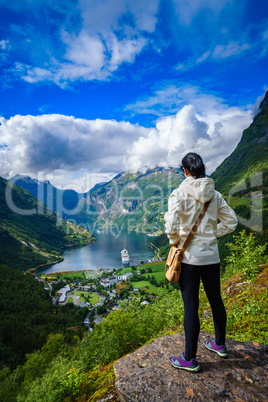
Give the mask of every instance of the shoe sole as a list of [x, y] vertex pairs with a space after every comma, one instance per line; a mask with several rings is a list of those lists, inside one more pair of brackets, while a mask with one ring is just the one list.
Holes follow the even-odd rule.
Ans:
[[207, 349], [210, 351], [214, 352], [215, 353], [220, 357], [222, 358], [226, 358], [228, 357], [228, 353], [220, 353], [220, 352], [215, 350], [212, 348], [211, 348], [204, 343], [204, 345], [206, 348]]
[[175, 368], [180, 369], [181, 369], [192, 372], [196, 372], [200, 371], [200, 366], [198, 365], [197, 367], [193, 368], [178, 366], [174, 365], [170, 358], [169, 360], [171, 365]]

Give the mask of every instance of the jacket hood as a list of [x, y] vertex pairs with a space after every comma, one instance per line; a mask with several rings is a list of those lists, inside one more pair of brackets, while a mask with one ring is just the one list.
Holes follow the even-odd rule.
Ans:
[[179, 187], [181, 189], [196, 200], [200, 202], [204, 203], [212, 199], [215, 193], [214, 184], [214, 183], [213, 179], [207, 177], [203, 178], [195, 179], [191, 176], [192, 177], [187, 177], [181, 184]]

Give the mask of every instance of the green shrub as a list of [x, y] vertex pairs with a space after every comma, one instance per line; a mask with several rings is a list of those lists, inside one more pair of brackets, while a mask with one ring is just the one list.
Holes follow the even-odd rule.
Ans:
[[245, 230], [243, 230], [236, 236], [234, 236], [234, 243], [226, 243], [231, 253], [226, 259], [227, 264], [226, 269], [226, 273], [229, 277], [238, 272], [242, 271], [246, 280], [254, 281], [259, 271], [259, 265], [265, 262], [264, 255], [266, 245], [261, 246], [256, 244], [255, 236], [253, 233], [247, 234]]

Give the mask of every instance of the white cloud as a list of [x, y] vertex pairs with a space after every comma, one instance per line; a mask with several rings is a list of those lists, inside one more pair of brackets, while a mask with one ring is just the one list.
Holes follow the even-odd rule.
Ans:
[[266, 84], [264, 87], [264, 91], [263, 95], [262, 95], [258, 97], [256, 102], [255, 103], [252, 110], [254, 117], [260, 112], [260, 108], [259, 107], [261, 103], [265, 96], [267, 89], [268, 91], [268, 87]]
[[[221, 12], [227, 15], [229, 11], [233, 16], [231, 21], [235, 20], [236, 13], [244, 11], [245, 0], [238, 7], [232, 0], [172, 0], [166, 7], [166, 15], [172, 12], [168, 34], [162, 28], [162, 24], [166, 20], [157, 11], [162, 10], [160, 0], [104, 0], [100, 1], [92, 0], [79, 0], [74, 8], [70, 2], [49, 2], [47, 15], [50, 9], [61, 16], [60, 20], [44, 16], [48, 19], [39, 23], [39, 17], [42, 0], [27, 2], [27, 11], [34, 20], [24, 27], [12, 24], [11, 29], [16, 38], [20, 37], [22, 50], [27, 56], [18, 60], [16, 66], [8, 71], [30, 83], [50, 81], [64, 88], [74, 81], [109, 80], [121, 66], [127, 63], [134, 63], [138, 55], [147, 50], [147, 58], [150, 52], [152, 60], [155, 52], [160, 53], [172, 43], [177, 46], [178, 52], [174, 67], [179, 71], [187, 71], [206, 61], [213, 62], [239, 55], [247, 50], [252, 50], [256, 49], [254, 30], [261, 28], [252, 25], [247, 27], [243, 33], [237, 31]], [[267, 25], [257, 42], [263, 44], [267, 36]], [[266, 55], [267, 48], [263, 46], [257, 53], [261, 58]], [[21, 3], [17, 2], [9, 6], [21, 9]], [[7, 41], [0, 41], [0, 47], [8, 46]], [[38, 22], [43, 31], [35, 29]], [[183, 54], [178, 51], [184, 49]], [[31, 2], [33, 7], [29, 8]]]
[[90, 121], [62, 115], [23, 116], [17, 115], [8, 119], [0, 118], [0, 152], [1, 156], [0, 163], [0, 171], [2, 176], [9, 178], [18, 173], [27, 174], [32, 177], [52, 174], [55, 181], [60, 182], [60, 177], [66, 176], [73, 183], [80, 171], [90, 174], [104, 174], [110, 177], [113, 172], [118, 173], [123, 171], [122, 158], [130, 144], [146, 133], [147, 129], [127, 122], [119, 122], [111, 120], [98, 120]]
[[[0, 66], [1, 66], [7, 62], [9, 57], [9, 52], [11, 48], [11, 45], [9, 40], [0, 40]], [[5, 85], [5, 79], [2, 75], [2, 85]]]
[[265, 30], [262, 35], [263, 39], [264, 40], [268, 40], [268, 30]]
[[218, 14], [229, 2], [229, 0], [216, 0], [218, 1], [212, 0], [173, 0], [176, 12], [178, 16], [180, 23], [187, 25], [191, 23], [193, 18], [201, 11], [207, 9], [214, 13], [214, 14]]
[[240, 54], [251, 49], [252, 45], [245, 43], [240, 43], [232, 41], [225, 45], [218, 44], [212, 51], [208, 50], [206, 51], [200, 56], [196, 58], [194, 57], [190, 57], [184, 61], [179, 63], [174, 68], [179, 71], [188, 71], [198, 66], [198, 64], [208, 61], [217, 60], [240, 56]]
[[0, 43], [0, 49], [3, 50], [9, 50], [11, 48], [10, 41], [8, 40], [1, 40]]
[[54, 187], [65, 190], [66, 189], [72, 189], [79, 193], [83, 193], [93, 188], [96, 184], [109, 182], [111, 180], [117, 175], [113, 172], [101, 173], [89, 173], [82, 170], [74, 173], [62, 170], [62, 171], [58, 170], [55, 174], [50, 173], [45, 175], [39, 174], [37, 178], [40, 180], [49, 180]]
[[92, 71], [99, 71], [103, 67], [105, 59], [104, 52], [105, 54], [105, 48], [103, 43], [98, 36], [94, 37], [90, 36], [84, 30], [77, 36], [68, 34], [66, 31], [62, 33], [63, 40], [68, 46], [65, 58], [69, 61], [75, 64], [80, 66], [84, 66], [88, 67]]
[[[267, 40], [268, 36], [267, 25], [266, 21], [257, 25], [252, 24], [248, 25], [244, 31], [240, 35], [238, 40], [232, 40], [236, 35], [231, 31], [222, 29], [222, 34], [218, 40], [218, 44], [208, 45], [204, 48], [197, 39], [191, 47], [193, 55], [189, 56], [179, 62], [174, 68], [175, 70], [182, 71], [188, 71], [198, 67], [199, 63], [208, 62], [223, 61], [228, 58], [243, 57], [247, 56], [253, 62], [265, 57], [267, 53]], [[258, 32], [257, 35], [254, 33]]]
[[[152, 168], [156, 166], [178, 166], [183, 156], [188, 152], [193, 151], [198, 153], [203, 157], [208, 173], [212, 173], [216, 168], [233, 150], [241, 138], [243, 130], [249, 126], [252, 120], [255, 106], [241, 107], [231, 107], [225, 104], [223, 100], [210, 94], [204, 94], [196, 87], [186, 86], [176, 90], [180, 95], [176, 97], [178, 106], [176, 113], [160, 117], [154, 127], [149, 129], [123, 121], [119, 122], [112, 120], [93, 120], [77, 119], [71, 116], [56, 115], [26, 116], [17, 115], [8, 119], [0, 118], [0, 175], [9, 178], [18, 173], [27, 174], [40, 180], [50, 180], [55, 187], [72, 188], [79, 192], [83, 192], [94, 186], [97, 182], [108, 181], [117, 174], [126, 169], [132, 171], [143, 170], [147, 167]], [[174, 100], [175, 92], [173, 87], [165, 92], [168, 96], [165, 103], [164, 90], [158, 92], [166, 108]], [[156, 95], [147, 99], [148, 103], [147, 108], [158, 106]]]
[[61, 45], [67, 46], [65, 53], [51, 58], [49, 66], [36, 66], [17, 64], [21, 67], [17, 71], [23, 70], [22, 79], [31, 83], [42, 81], [51, 81], [62, 87], [68, 86], [68, 81], [72, 82], [76, 80], [88, 81], [93, 80], [105, 80], [124, 63], [133, 63], [136, 57], [149, 42], [143, 35], [154, 31], [157, 20], [156, 16], [159, 0], [148, 0], [145, 5], [142, 0], [131, 1], [127, 0], [105, 0], [101, 2], [80, 0], [79, 5], [81, 16], [81, 29], [77, 32], [61, 28]]
[[51, 70], [47, 70], [42, 68], [24, 65], [21, 63], [16, 63], [15, 69], [12, 70], [14, 71], [23, 73], [22, 74], [21, 78], [25, 80], [26, 82], [33, 83], [46, 80], [53, 80], [53, 74]]
[[210, 51], [207, 51], [203, 53], [196, 61], [198, 63], [200, 63], [204, 61], [208, 58], [209, 58], [209, 57], [211, 53]]
[[148, 0], [145, 2], [142, 0], [105, 0], [101, 1], [89, 0], [80, 0], [79, 5], [83, 22], [83, 26], [91, 32], [106, 33], [110, 31], [120, 31], [127, 35], [130, 32], [138, 31], [153, 32], [157, 21], [156, 16], [160, 0]]
[[175, 85], [171, 84], [172, 85], [163, 85], [163, 88], [157, 89], [152, 96], [149, 96], [135, 102], [135, 103], [127, 105], [124, 110], [129, 110], [141, 114], [154, 114], [157, 116], [162, 116], [165, 111], [171, 113], [175, 113], [182, 104], [185, 97], [182, 91], [185, 92], [184, 90], [185, 86], [180, 88]]
[[126, 106], [124, 110], [129, 110], [136, 113], [145, 114], [149, 113], [158, 116], [173, 114], [177, 113], [179, 109], [186, 105], [192, 104], [196, 108], [197, 112], [206, 113], [206, 110], [222, 110], [222, 104], [224, 104], [224, 100], [212, 94], [204, 93], [202, 89], [197, 86], [185, 84], [184, 82], [172, 81], [171, 83], [167, 82], [162, 83], [159, 89], [156, 89], [151, 96], [145, 97], [143, 99], [139, 99], [134, 103]]
[[214, 59], [227, 58], [233, 56], [237, 56], [241, 53], [250, 48], [249, 44], [245, 43], [240, 44], [232, 41], [226, 45], [217, 45], [213, 51], [212, 56]]
[[109, 48], [111, 53], [110, 66], [110, 71], [116, 70], [124, 61], [129, 63], [134, 62], [136, 55], [140, 53], [140, 52], [144, 47], [147, 43], [147, 40], [141, 37], [137, 39], [124, 39], [119, 42], [117, 38], [113, 33], [111, 40], [107, 44]]
[[[193, 151], [199, 153], [205, 160], [208, 173], [212, 173], [216, 168], [235, 148], [241, 137], [243, 130], [249, 126], [253, 117], [252, 106], [247, 108], [229, 107], [224, 104], [223, 100], [212, 95], [201, 93], [198, 88], [186, 86], [175, 91], [175, 87], [167, 88], [166, 92], [167, 96], [166, 102], [164, 99], [164, 90], [156, 92], [155, 96], [147, 99], [148, 104], [146, 109], [146, 100], [143, 104], [137, 103], [132, 107], [136, 110], [142, 107], [149, 111], [152, 108], [151, 112], [157, 114], [163, 113], [169, 104], [173, 104], [181, 105], [180, 110], [174, 115], [160, 118], [157, 123], [155, 128], [140, 138], [128, 149], [128, 153], [124, 160], [126, 169], [133, 170], [138, 170], [145, 166], [152, 168], [156, 166], [178, 166], [183, 156], [187, 153]], [[161, 100], [164, 104], [164, 109], [157, 108]], [[157, 96], [160, 92], [160, 99]]]

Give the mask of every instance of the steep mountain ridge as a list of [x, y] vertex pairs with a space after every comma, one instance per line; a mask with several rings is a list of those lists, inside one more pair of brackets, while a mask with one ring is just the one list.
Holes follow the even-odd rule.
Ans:
[[64, 190], [59, 189], [55, 187], [48, 181], [40, 181], [32, 178], [26, 175], [20, 175], [18, 174], [11, 179], [12, 182], [28, 191], [35, 197], [46, 204], [52, 210], [59, 213], [62, 218], [64, 218], [68, 215], [68, 211], [73, 210], [77, 205], [80, 198], [85, 197], [85, 193], [77, 193], [76, 191], [68, 189]]
[[245, 228], [256, 233], [260, 243], [265, 243], [268, 239], [268, 158], [268, 90], [263, 100], [260, 105], [260, 111], [255, 117], [251, 125], [244, 131], [241, 139], [235, 150], [227, 157], [211, 176], [215, 182], [216, 189], [223, 193], [226, 198], [237, 214], [239, 223], [238, 230]]
[[236, 148], [217, 168], [211, 175], [215, 182], [216, 188], [225, 195], [227, 196], [232, 187], [242, 180], [248, 180], [251, 176], [260, 171], [262, 171], [262, 187], [265, 187], [265, 191], [267, 191], [268, 179], [267, 180], [268, 156], [268, 91], [267, 91], [264, 98], [259, 107], [260, 111], [255, 117], [252, 123], [243, 133], [241, 139]]
[[60, 217], [64, 219], [73, 218], [74, 215], [76, 215], [76, 209], [80, 200], [87, 197], [90, 193], [95, 191], [101, 187], [107, 184], [106, 182], [98, 183], [91, 189], [84, 193], [79, 193], [74, 190], [70, 189], [59, 189], [54, 186], [48, 181], [42, 181], [35, 179], [31, 178], [30, 176], [17, 174], [9, 180], [28, 191], [35, 197], [46, 205], [51, 209], [59, 214]]

